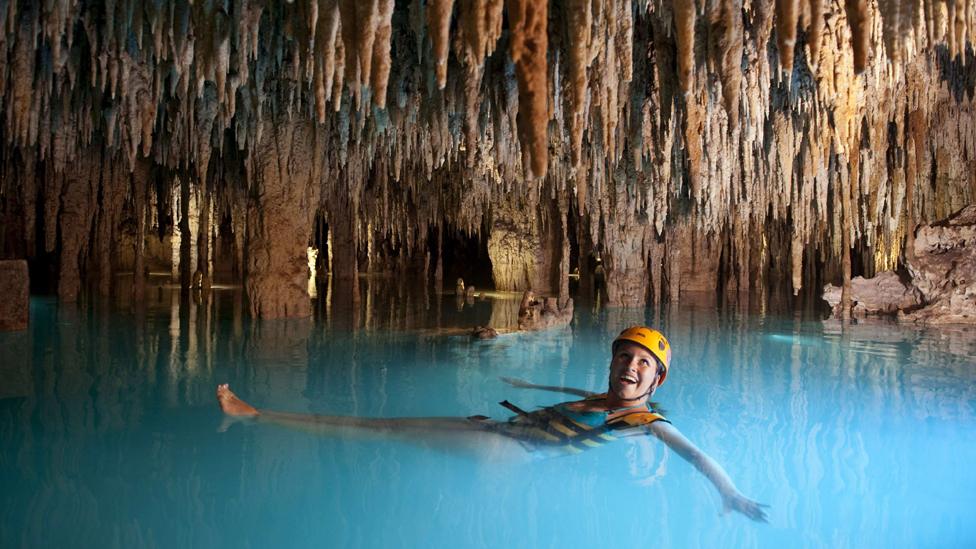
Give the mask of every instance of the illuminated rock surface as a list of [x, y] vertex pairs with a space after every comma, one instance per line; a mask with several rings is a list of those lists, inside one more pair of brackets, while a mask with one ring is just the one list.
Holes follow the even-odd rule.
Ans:
[[[919, 292], [912, 286], [903, 282], [897, 274], [891, 271], [878, 272], [874, 278], [854, 277], [851, 282], [851, 288], [853, 305], [852, 313], [856, 318], [874, 314], [884, 314], [893, 315], [898, 312], [916, 307], [920, 302]], [[840, 316], [840, 306], [842, 287], [829, 285], [824, 290], [824, 299], [831, 305], [835, 315]]]
[[[906, 266], [910, 279], [907, 284], [893, 271], [884, 271], [869, 279], [858, 277], [852, 280], [853, 313], [858, 317], [866, 314], [899, 313], [900, 319], [928, 323], [976, 323], [976, 205], [967, 207], [944, 221], [920, 226], [913, 237], [906, 252]], [[835, 314], [839, 314], [841, 288], [828, 285], [824, 291], [824, 298], [834, 308]]]
[[38, 2], [0, 2], [0, 197], [0, 258], [28, 258], [33, 276], [68, 302], [84, 291], [112, 294], [115, 274], [165, 262], [188, 288], [193, 272], [244, 283], [254, 316], [309, 316], [306, 247], [329, 248], [329, 267], [344, 299], [358, 301], [357, 272], [378, 269], [442, 276], [441, 261], [460, 237], [487, 244], [494, 286], [568, 297], [568, 274], [578, 267], [583, 294], [595, 259], [604, 261], [609, 304], [631, 306], [679, 300], [683, 292], [711, 293], [737, 303], [818, 289], [896, 267], [911, 230], [976, 202], [975, 9], [972, 0], [891, 2], [887, 0], [714, 2], [644, 0], [454, 1], [332, 0], [193, 2], [123, 0]]
[[908, 260], [907, 264], [914, 284], [922, 295], [925, 306], [906, 315], [907, 319], [935, 323], [957, 322], [962, 323], [976, 323], [976, 205], [970, 206], [942, 222], [922, 226], [917, 230], [912, 247], [907, 254]]

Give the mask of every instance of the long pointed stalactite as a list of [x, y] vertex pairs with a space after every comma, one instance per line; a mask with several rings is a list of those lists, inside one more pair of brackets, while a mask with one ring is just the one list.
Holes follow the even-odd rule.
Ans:
[[786, 294], [894, 267], [916, 224], [944, 217], [976, 200], [976, 56], [976, 7], [973, 0], [625, 0], [470, 0], [396, 0], [58, 1], [0, 0], [0, 258], [28, 258], [33, 273], [68, 302], [86, 290], [111, 292], [115, 272], [135, 270], [137, 293], [148, 266], [179, 261], [186, 286], [194, 270], [239, 274], [257, 317], [310, 315], [303, 280], [316, 217], [328, 222], [336, 278], [357, 292], [358, 255], [399, 270], [442, 271], [422, 263], [446, 227], [488, 243], [519, 242], [519, 246], [488, 245], [497, 288], [517, 290], [530, 285], [564, 295], [570, 271], [578, 267], [582, 293], [593, 288], [587, 277], [600, 257], [611, 304], [635, 306], [677, 300], [688, 290], [724, 295], [737, 304], [781, 290]]

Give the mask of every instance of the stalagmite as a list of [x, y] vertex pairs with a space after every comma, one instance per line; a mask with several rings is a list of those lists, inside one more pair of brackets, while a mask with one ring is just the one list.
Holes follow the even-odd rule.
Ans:
[[191, 191], [189, 179], [186, 176], [178, 179], [179, 191], [179, 232], [180, 236], [179, 249], [179, 280], [180, 286], [184, 291], [190, 287], [194, 267], [191, 263], [192, 235], [190, 228], [190, 209]]
[[329, 225], [334, 235], [331, 241], [331, 246], [333, 262], [333, 282], [336, 287], [337, 295], [342, 296], [344, 300], [349, 300], [344, 304], [351, 305], [360, 301], [360, 294], [357, 261], [359, 250], [358, 217], [358, 205], [351, 202], [343, 204], [339, 200], [329, 201], [334, 209], [330, 214], [330, 221]]
[[545, 214], [526, 216], [524, 212], [532, 205], [519, 200], [503, 200], [496, 203], [491, 222], [488, 250], [492, 265], [493, 280], [497, 289], [509, 291], [533, 290], [541, 295], [557, 295], [560, 288], [560, 257], [562, 250], [561, 226], [558, 222], [558, 204], [546, 197], [540, 206]]
[[128, 171], [122, 163], [106, 161], [103, 157], [97, 197], [101, 203], [96, 223], [94, 250], [98, 257], [98, 290], [101, 295], [106, 296], [110, 295], [114, 277], [114, 269], [113, 265], [118, 239], [118, 231], [128, 183]]
[[27, 261], [21, 260], [0, 260], [0, 291], [4, 297], [0, 302], [0, 332], [14, 330], [23, 330], [28, 329], [30, 305], [29, 301], [30, 295], [30, 286]]

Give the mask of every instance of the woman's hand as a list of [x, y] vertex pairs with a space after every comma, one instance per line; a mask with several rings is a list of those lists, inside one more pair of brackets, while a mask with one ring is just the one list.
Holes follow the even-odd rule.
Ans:
[[736, 511], [745, 515], [751, 519], [758, 522], [768, 522], [766, 513], [764, 509], [770, 506], [756, 502], [745, 497], [741, 493], [735, 492], [734, 493], [723, 495], [723, 512]]

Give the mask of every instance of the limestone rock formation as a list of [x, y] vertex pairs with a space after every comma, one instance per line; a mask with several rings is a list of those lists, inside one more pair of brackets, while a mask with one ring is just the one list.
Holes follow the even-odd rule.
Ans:
[[[918, 227], [905, 252], [905, 262], [909, 277], [908, 283], [903, 282], [896, 272], [884, 271], [869, 279], [858, 277], [850, 281], [854, 315], [877, 314], [896, 314], [903, 320], [935, 324], [955, 323], [976, 324], [976, 205], [970, 205], [943, 221]], [[824, 291], [824, 298], [834, 309], [835, 314], [841, 316], [841, 287], [828, 285]]]
[[259, 152], [253, 159], [255, 187], [249, 203], [247, 243], [248, 255], [246, 286], [253, 316], [264, 318], [301, 317], [310, 315], [310, 300], [307, 289], [309, 275], [306, 251], [313, 225], [314, 205], [318, 204], [320, 188], [317, 183], [324, 153], [324, 145], [311, 123], [304, 122], [275, 124], [269, 121], [264, 130]]
[[496, 338], [499, 335], [497, 330], [491, 327], [483, 326], [478, 326], [471, 331], [471, 337], [475, 339], [479, 339], [483, 340]]
[[921, 294], [924, 306], [904, 314], [905, 319], [930, 323], [976, 323], [976, 205], [970, 205], [944, 221], [922, 226], [917, 229], [913, 243], [906, 252], [906, 263], [914, 284]]
[[940, 219], [976, 200], [976, 54], [976, 13], [971, 0], [702, 2], [655, 0], [407, 0], [181, 1], [177, 0], [4, 1], [0, 7], [0, 258], [28, 259], [37, 279], [69, 302], [85, 291], [112, 292], [115, 272], [162, 258], [164, 242], [173, 245], [166, 264], [186, 289], [195, 270], [244, 284], [256, 317], [310, 315], [301, 257], [308, 245], [330, 250], [328, 268], [343, 290], [332, 295], [358, 301], [358, 272], [377, 262], [401, 272], [426, 273], [428, 253], [443, 259], [442, 234], [461, 234], [487, 245], [497, 288], [533, 288], [568, 298], [570, 271], [602, 258], [609, 304], [631, 306], [679, 300], [686, 291], [726, 295], [733, 302], [799, 292], [893, 268], [914, 226]]
[[27, 262], [22, 260], [0, 260], [0, 296], [4, 296], [0, 301], [0, 331], [17, 330], [23, 330], [28, 327], [29, 317], [29, 280]]
[[572, 321], [574, 308], [572, 299], [566, 298], [560, 302], [554, 297], [548, 297], [541, 300], [537, 299], [532, 291], [525, 291], [521, 300], [518, 312], [518, 329], [522, 331], [538, 331], [567, 326]]
[[[884, 314], [893, 315], [901, 311], [912, 309], [920, 303], [920, 296], [918, 290], [902, 281], [898, 274], [892, 271], [884, 271], [871, 278], [856, 277], [851, 280], [852, 304], [852, 314], [856, 317]], [[830, 304], [836, 316], [841, 316], [840, 308], [842, 288], [838, 286], [828, 285], [824, 290], [823, 298]]]

